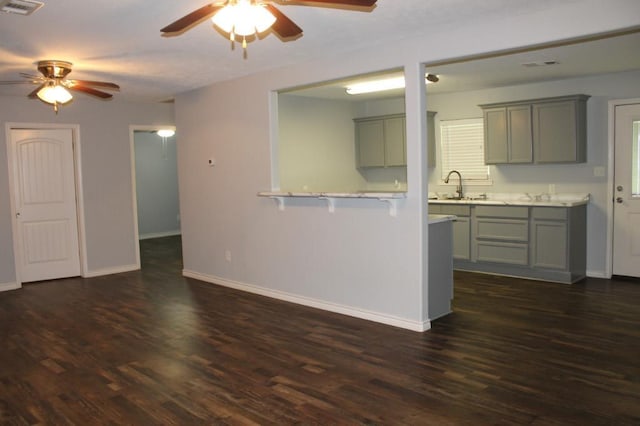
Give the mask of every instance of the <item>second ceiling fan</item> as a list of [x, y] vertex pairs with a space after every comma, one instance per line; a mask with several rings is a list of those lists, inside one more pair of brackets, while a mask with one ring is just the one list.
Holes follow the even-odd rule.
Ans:
[[208, 4], [190, 13], [161, 29], [162, 35], [169, 36], [181, 34], [203, 20], [211, 17], [214, 24], [224, 32], [228, 34], [231, 41], [236, 41], [236, 36], [242, 37], [243, 46], [246, 50], [246, 38], [262, 33], [270, 29], [284, 41], [293, 39], [302, 35], [302, 29], [271, 3], [284, 5], [291, 4], [312, 6], [317, 5], [354, 7], [354, 10], [370, 10], [375, 4], [377, 0], [245, 0], [225, 0]]

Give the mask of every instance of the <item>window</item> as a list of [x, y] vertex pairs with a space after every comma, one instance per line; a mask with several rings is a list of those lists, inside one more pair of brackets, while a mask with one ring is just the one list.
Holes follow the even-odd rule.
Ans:
[[478, 119], [450, 120], [440, 122], [441, 139], [441, 167], [442, 179], [444, 179], [450, 170], [456, 170], [460, 172], [466, 182], [472, 181], [489, 184], [489, 167], [484, 164], [484, 145], [483, 118]]

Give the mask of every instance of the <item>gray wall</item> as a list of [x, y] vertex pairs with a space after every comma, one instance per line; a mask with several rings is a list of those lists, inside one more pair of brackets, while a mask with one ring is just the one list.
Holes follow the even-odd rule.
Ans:
[[[9, 96], [0, 96], [0, 122], [4, 128], [0, 135], [0, 145], [6, 147], [6, 123], [53, 123], [79, 125], [80, 133], [84, 208], [88, 274], [96, 274], [136, 267], [136, 241], [134, 237], [134, 222], [131, 166], [130, 125], [173, 125], [173, 108], [172, 104], [128, 103], [114, 99], [106, 102], [78, 95], [71, 105], [62, 106], [57, 116], [51, 107], [39, 101], [27, 99], [25, 91], [25, 97]], [[11, 283], [15, 281], [15, 275], [10, 212], [6, 148], [1, 148], [0, 153], [0, 283]]]
[[146, 131], [134, 131], [134, 138], [136, 174], [136, 184], [138, 223], [138, 230], [140, 239], [159, 237], [169, 235], [175, 235], [180, 233], [179, 203], [177, 174], [176, 136], [166, 138], [166, 150], [163, 146], [162, 138], [154, 132]]

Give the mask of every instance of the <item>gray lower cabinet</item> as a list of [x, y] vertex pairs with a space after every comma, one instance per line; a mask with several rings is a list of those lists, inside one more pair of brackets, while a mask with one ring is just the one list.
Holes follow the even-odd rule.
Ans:
[[435, 214], [441, 214], [454, 215], [457, 217], [452, 226], [453, 242], [453, 258], [455, 259], [470, 260], [470, 251], [471, 219], [470, 217], [471, 207], [467, 205], [429, 205], [429, 212]]
[[[505, 206], [432, 204], [429, 208], [429, 212], [449, 214], [463, 213], [454, 224], [454, 269], [500, 274], [567, 283], [578, 281], [586, 276], [586, 206], [562, 207]], [[456, 224], [460, 228], [456, 234]]]
[[548, 163], [577, 163], [586, 161], [586, 105], [589, 95], [572, 95], [566, 96], [480, 105], [483, 111], [484, 125], [485, 164]]

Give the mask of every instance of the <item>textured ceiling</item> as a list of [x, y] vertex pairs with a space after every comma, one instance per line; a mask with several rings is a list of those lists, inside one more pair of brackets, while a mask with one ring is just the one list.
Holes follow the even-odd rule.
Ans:
[[[248, 44], [248, 58], [244, 59], [239, 45], [232, 51], [230, 43], [205, 21], [178, 37], [161, 37], [159, 29], [208, 2], [200, 0], [166, 1], [146, 0], [89, 1], [85, 0], [44, 0], [45, 5], [29, 17], [0, 13], [0, 80], [20, 80], [19, 72], [35, 73], [35, 62], [44, 59], [66, 60], [75, 63], [71, 78], [113, 81], [121, 86], [119, 97], [131, 100], [166, 100], [181, 92], [222, 80], [359, 48], [375, 46], [381, 40], [388, 41], [433, 33], [452, 24], [461, 25], [471, 20], [529, 13], [563, 3], [575, 3], [575, 0], [378, 0], [378, 5], [370, 12], [352, 11], [339, 8], [281, 5], [276, 6], [304, 29], [304, 35], [297, 40], [284, 43], [272, 34]], [[0, 95], [25, 95], [32, 90], [25, 85], [0, 86]]]

